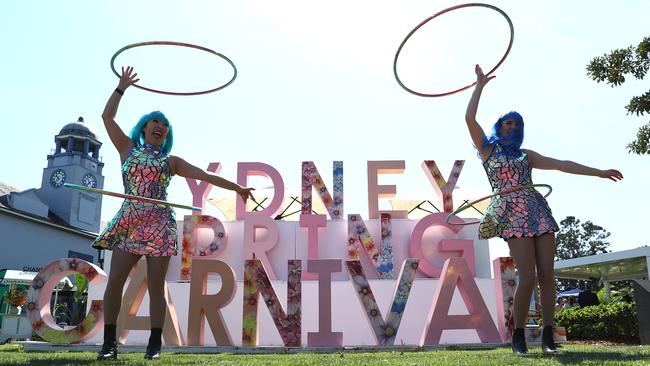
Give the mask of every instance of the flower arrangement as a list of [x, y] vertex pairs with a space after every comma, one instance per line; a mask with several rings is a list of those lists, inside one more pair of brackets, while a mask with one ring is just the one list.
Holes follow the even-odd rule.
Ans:
[[27, 295], [22, 291], [16, 287], [13, 287], [7, 292], [3, 295], [3, 301], [7, 303], [12, 306], [17, 307], [21, 306], [25, 303], [27, 299]]

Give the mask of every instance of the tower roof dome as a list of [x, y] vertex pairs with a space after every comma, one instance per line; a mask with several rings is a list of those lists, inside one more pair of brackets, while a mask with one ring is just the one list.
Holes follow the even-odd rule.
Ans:
[[85, 124], [83, 117], [79, 117], [76, 122], [72, 122], [67, 124], [60, 130], [59, 135], [71, 135], [83, 137], [88, 137], [96, 139], [96, 135], [89, 125]]

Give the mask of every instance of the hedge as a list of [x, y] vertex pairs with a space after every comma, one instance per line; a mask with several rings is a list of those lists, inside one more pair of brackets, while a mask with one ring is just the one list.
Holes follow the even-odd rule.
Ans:
[[614, 302], [616, 303], [603, 304], [581, 308], [577, 307], [563, 309], [555, 313], [556, 325], [565, 327], [567, 331], [567, 340], [601, 340], [635, 342], [639, 341], [638, 323], [636, 307], [636, 303]]

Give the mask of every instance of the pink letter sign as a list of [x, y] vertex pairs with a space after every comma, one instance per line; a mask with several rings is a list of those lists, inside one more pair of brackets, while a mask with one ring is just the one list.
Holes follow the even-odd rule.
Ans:
[[[192, 259], [193, 256], [216, 256], [224, 250], [227, 242], [226, 231], [221, 221], [214, 217], [207, 215], [185, 215], [183, 222], [182, 249], [181, 266], [181, 280], [187, 280], [191, 279]], [[211, 239], [201, 245], [199, 242], [199, 233], [202, 228], [211, 230]]]
[[260, 292], [270, 312], [275, 324], [286, 347], [301, 347], [301, 260], [288, 260], [287, 307], [286, 315], [262, 264], [261, 260], [245, 260], [243, 312], [242, 346], [257, 346], [257, 322], [258, 300]]
[[[324, 215], [301, 214], [299, 222], [300, 227], [307, 228], [308, 250], [308, 260], [314, 260], [319, 258], [318, 245], [318, 232], [320, 227], [326, 227], [326, 216]], [[313, 280], [317, 279], [316, 274], [305, 271], [303, 274], [303, 280]]]
[[311, 214], [312, 210], [312, 187], [316, 190], [327, 210], [332, 220], [341, 220], [343, 216], [343, 161], [333, 161], [333, 198], [325, 185], [315, 165], [312, 161], [304, 161], [302, 164], [302, 214]]
[[[204, 213], [205, 209], [205, 201], [213, 185], [203, 181], [198, 181], [197, 185], [197, 180], [190, 178], [186, 178], [186, 181], [191, 191], [193, 199], [192, 205], [196, 207], [201, 207], [202, 210], [201, 213]], [[208, 165], [207, 171], [217, 174], [221, 171], [221, 166], [219, 162], [213, 162]]]
[[[435, 226], [441, 226], [451, 230], [457, 234], [462, 228], [462, 226], [456, 225], [447, 225], [445, 221], [447, 213], [433, 213], [426, 216], [419, 221], [413, 229], [409, 241], [409, 255], [422, 260], [419, 266], [421, 271], [430, 277], [435, 278], [440, 277], [441, 272], [441, 268], [430, 263], [426, 260], [422, 248], [424, 232], [430, 227]], [[464, 258], [469, 267], [472, 274], [475, 274], [475, 265], [473, 241], [465, 239], [444, 239], [439, 242], [438, 252], [461, 252], [456, 256]]]
[[[121, 303], [121, 310], [118, 318], [117, 325], [118, 342], [124, 344], [130, 330], [150, 330], [150, 316], [137, 316], [138, 309], [140, 308], [144, 295], [147, 290], [147, 273], [144, 259], [139, 261], [132, 276]], [[177, 316], [166, 281], [163, 289], [167, 307], [165, 314], [165, 319], [163, 329], [163, 336], [166, 344], [171, 345], [180, 346], [184, 343]]]
[[437, 190], [443, 201], [444, 212], [453, 212], [453, 192], [459, 176], [464, 164], [464, 160], [456, 160], [453, 167], [447, 182], [446, 183], [434, 160], [427, 160], [423, 162], [422, 167], [427, 175], [431, 183]]
[[513, 310], [514, 296], [517, 285], [517, 278], [514, 261], [512, 257], [500, 257], [493, 260], [493, 269], [497, 307], [497, 324], [500, 335], [503, 342], [507, 342], [513, 334], [515, 327]]
[[308, 271], [318, 274], [318, 301], [319, 323], [317, 332], [308, 332], [308, 347], [318, 347], [341, 346], [343, 333], [341, 332], [332, 332], [331, 321], [332, 317], [331, 308], [331, 273], [341, 271], [341, 259], [318, 259], [318, 260], [308, 260]]
[[352, 214], [348, 215], [348, 239], [347, 260], [359, 260], [360, 247], [363, 248], [367, 256], [375, 266], [380, 279], [394, 279], [393, 266], [392, 241], [392, 227], [390, 214], [381, 213], [381, 234], [382, 242], [381, 247], [377, 246], [373, 239], [360, 215], [356, 214]]
[[[272, 267], [267, 254], [277, 243], [279, 239], [279, 231], [276, 222], [269, 217], [261, 216], [251, 216], [244, 219], [244, 259], [251, 259], [260, 258], [271, 279], [275, 280], [277, 277]], [[263, 238], [258, 237], [258, 229], [265, 229], [266, 231]]]
[[274, 168], [267, 164], [256, 162], [240, 162], [238, 166], [237, 183], [242, 186], [248, 186], [248, 176], [263, 176], [269, 178], [272, 182], [274, 189], [273, 199], [267, 207], [260, 211], [246, 212], [245, 204], [238, 194], [236, 198], [236, 220], [242, 220], [246, 217], [253, 216], [262, 216], [273, 217], [280, 211], [284, 196], [284, 185], [283, 180], [279, 172]]
[[[425, 329], [421, 339], [421, 345], [438, 345], [444, 329], [475, 329], [481, 341], [496, 343], [500, 342], [500, 336], [476, 283], [464, 259], [458, 257], [446, 259], [443, 269], [443, 275], [438, 282], [434, 297], [432, 306], [426, 319]], [[454, 291], [457, 286], [469, 315], [448, 315]]]
[[[402, 174], [405, 169], [405, 161], [401, 160], [398, 161], [367, 161], [368, 177], [368, 196], [369, 218], [374, 219], [380, 218], [380, 214], [378, 206], [378, 198], [390, 198], [395, 196], [396, 192], [396, 185], [378, 185], [378, 174]], [[395, 211], [382, 211], [385, 213], [389, 213], [394, 218], [399, 218], [406, 219], [408, 214], [407, 211], [401, 210]]]
[[400, 279], [398, 283], [393, 297], [393, 301], [388, 315], [385, 320], [380, 311], [373, 294], [369, 283], [364, 273], [360, 261], [345, 261], [360, 302], [367, 315], [367, 319], [374, 333], [378, 345], [393, 345], [399, 328], [403, 313], [405, 309], [413, 282], [415, 278], [419, 260], [415, 259], [406, 259], [403, 264], [400, 273]]
[[[213, 259], [208, 259], [198, 258], [193, 262], [194, 269], [191, 282], [188, 317], [188, 346], [200, 346], [204, 345], [204, 325], [206, 317], [209, 325], [217, 345], [229, 346], [233, 345], [232, 339], [220, 310], [231, 302], [235, 294], [236, 288], [236, 277], [234, 272], [231, 267], [224, 262]], [[218, 293], [207, 295], [207, 279], [209, 273], [217, 273], [220, 277], [221, 283], [221, 287]]]
[[55, 261], [44, 267], [33, 280], [28, 292], [27, 307], [29, 320], [34, 331], [41, 337], [49, 342], [63, 344], [79, 343], [91, 337], [103, 327], [103, 300], [93, 300], [90, 305], [90, 311], [82, 322], [74, 328], [65, 330], [58, 326], [52, 316], [50, 306], [52, 292], [61, 279], [74, 273], [80, 273], [89, 281], [89, 285], [97, 285], [106, 280], [107, 275], [100, 267], [80, 259], [68, 258]]

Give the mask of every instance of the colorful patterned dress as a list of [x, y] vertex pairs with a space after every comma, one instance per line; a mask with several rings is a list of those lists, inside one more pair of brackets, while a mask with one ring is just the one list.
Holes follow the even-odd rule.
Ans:
[[[111, 250], [115, 247], [127, 252], [138, 255], [157, 256], [169, 256], [177, 254], [177, 228], [174, 210], [169, 206], [126, 199], [116, 215], [104, 230], [92, 244], [93, 248]], [[167, 196], [166, 190], [171, 178], [171, 170], [167, 155], [161, 153], [159, 147], [146, 144], [142, 146], [132, 148], [122, 166], [123, 180], [126, 194], [162, 200], [166, 200]]]
[[[526, 188], [493, 197], [479, 226], [479, 239], [486, 239], [497, 237], [505, 239], [515, 237], [532, 237], [560, 230], [544, 197], [535, 188]], [[518, 157], [507, 156], [500, 144], [496, 144], [490, 156], [483, 164], [494, 193], [517, 186], [532, 184], [531, 172], [532, 168], [527, 154], [523, 150]]]

